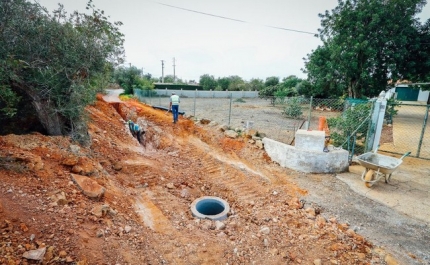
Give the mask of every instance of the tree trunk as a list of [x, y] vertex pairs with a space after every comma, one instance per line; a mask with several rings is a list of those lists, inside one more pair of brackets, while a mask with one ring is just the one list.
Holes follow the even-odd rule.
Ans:
[[62, 135], [61, 128], [61, 124], [60, 120], [59, 115], [55, 112], [51, 102], [48, 100], [34, 99], [32, 103], [36, 111], [39, 120], [50, 136], [51, 135]]
[[62, 135], [62, 130], [61, 132], [62, 125], [60, 117], [56, 111], [52, 103], [49, 99], [43, 99], [41, 98], [37, 89], [32, 88], [16, 83], [15, 82], [12, 86], [17, 88], [24, 92], [31, 100], [36, 112], [38, 119], [49, 135], [55, 136]]

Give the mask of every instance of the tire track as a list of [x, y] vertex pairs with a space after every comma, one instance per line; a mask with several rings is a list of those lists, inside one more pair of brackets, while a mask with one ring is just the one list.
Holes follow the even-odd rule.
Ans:
[[191, 161], [199, 161], [200, 165], [201, 165], [202, 177], [206, 182], [211, 183], [213, 191], [220, 192], [226, 195], [230, 201], [233, 197], [235, 201], [244, 202], [246, 203], [253, 200], [260, 200], [264, 198], [266, 194], [266, 189], [262, 187], [261, 180], [266, 181], [268, 179], [260, 174], [258, 174], [236, 159], [231, 159], [225, 155], [221, 155], [212, 150], [208, 150], [208, 147], [197, 139], [190, 140], [190, 143], [187, 147], [185, 152]]

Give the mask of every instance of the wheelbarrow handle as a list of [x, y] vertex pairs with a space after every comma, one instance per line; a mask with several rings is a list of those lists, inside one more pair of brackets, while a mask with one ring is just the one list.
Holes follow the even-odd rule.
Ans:
[[404, 160], [402, 159], [405, 158], [405, 157], [410, 155], [411, 153], [412, 152], [408, 152], [404, 154], [400, 159], [400, 160]]

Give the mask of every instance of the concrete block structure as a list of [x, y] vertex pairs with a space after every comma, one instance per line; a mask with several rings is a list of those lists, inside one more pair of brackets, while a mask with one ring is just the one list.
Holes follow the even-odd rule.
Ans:
[[316, 131], [309, 130], [311, 131], [305, 130], [297, 130], [296, 134], [295, 135], [295, 147], [296, 149], [312, 151], [323, 151], [324, 147], [325, 139], [325, 133], [324, 131], [320, 131], [314, 130]]
[[348, 151], [342, 149], [338, 150], [331, 150], [328, 152], [323, 152], [324, 142], [324, 133], [322, 130], [322, 147], [321, 144], [320, 133], [305, 133], [301, 132], [299, 135], [300, 140], [299, 147], [289, 145], [267, 138], [263, 138], [264, 149], [271, 158], [274, 161], [278, 163], [283, 167], [289, 168], [306, 173], [336, 173], [348, 171], [349, 166], [348, 157]]

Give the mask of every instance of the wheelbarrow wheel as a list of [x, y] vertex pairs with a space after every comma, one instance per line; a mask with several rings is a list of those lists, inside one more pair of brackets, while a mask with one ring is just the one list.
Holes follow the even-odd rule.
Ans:
[[374, 175], [375, 171], [371, 169], [370, 170], [369, 169], [365, 175], [365, 179], [364, 177], [366, 187], [370, 188], [371, 187], [372, 187], [374, 183], [369, 181], [373, 181], [375, 179]]
[[385, 178], [385, 183], [389, 183], [390, 179], [392, 174], [389, 174], [388, 177]]

